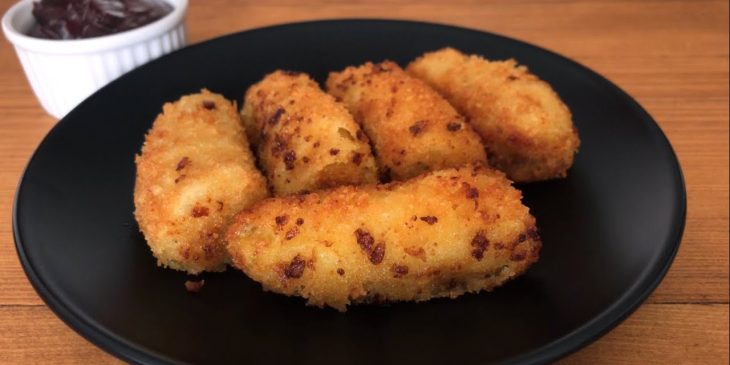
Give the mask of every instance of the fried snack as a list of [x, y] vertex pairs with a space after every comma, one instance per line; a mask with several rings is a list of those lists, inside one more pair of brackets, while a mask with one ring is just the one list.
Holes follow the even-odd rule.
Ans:
[[265, 179], [257, 169], [235, 106], [220, 95], [204, 90], [200, 93], [182, 97], [179, 101], [165, 104], [146, 137], [141, 154], [136, 157], [137, 172], [134, 197], [136, 219], [159, 265], [194, 274], [204, 271], [220, 271], [225, 269], [228, 256], [223, 244], [224, 232], [234, 214], [268, 195]]
[[474, 128], [482, 137], [486, 146], [490, 165], [504, 171], [510, 179], [519, 182], [526, 182], [565, 177], [580, 143], [569, 109], [548, 84], [529, 72], [525, 66], [518, 66], [514, 60], [500, 61], [490, 61], [475, 55], [469, 56], [451, 48], [425, 54], [411, 63], [407, 69], [408, 73], [425, 81], [444, 96], [458, 110], [467, 117]]
[[261, 166], [265, 171], [275, 194], [280, 195], [296, 193], [349, 184], [374, 183], [377, 179], [377, 172], [372, 154], [366, 137], [345, 107], [335, 101], [333, 97], [323, 92], [315, 82], [305, 74], [283, 71], [276, 71], [248, 89], [245, 96], [242, 118], [250, 139], [256, 148]]
[[486, 163], [485, 151], [479, 136], [457, 111], [436, 92], [423, 82], [406, 74], [396, 63], [386, 61], [379, 64], [367, 63], [359, 67], [349, 67], [339, 73], [330, 73], [327, 83], [328, 92], [341, 99], [372, 141], [379, 170], [396, 180], [404, 180], [428, 171], [461, 166], [475, 162]]
[[537, 260], [541, 244], [533, 217], [521, 202], [521, 193], [513, 188], [501, 172], [477, 165], [456, 169], [447, 169], [425, 174], [408, 181], [384, 185], [350, 186], [303, 195], [268, 199], [238, 214], [227, 233], [227, 246], [234, 264], [267, 290], [306, 298], [311, 306], [331, 306], [343, 312], [350, 303], [392, 301], [422, 301], [437, 297], [456, 297], [467, 292], [489, 291], [522, 273]]

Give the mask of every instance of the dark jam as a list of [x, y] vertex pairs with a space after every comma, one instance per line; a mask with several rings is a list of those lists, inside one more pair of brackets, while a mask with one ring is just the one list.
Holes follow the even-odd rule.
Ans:
[[37, 38], [54, 39], [77, 39], [97, 37], [121, 32], [143, 26], [157, 20], [170, 13], [174, 8], [164, 0], [42, 0], [33, 3], [33, 15], [37, 24], [30, 30], [29, 35]]

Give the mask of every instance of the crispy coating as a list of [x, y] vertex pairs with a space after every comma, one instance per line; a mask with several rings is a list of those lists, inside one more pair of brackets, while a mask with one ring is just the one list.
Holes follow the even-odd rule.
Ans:
[[379, 64], [367, 63], [359, 67], [349, 67], [339, 73], [330, 73], [327, 83], [328, 92], [340, 99], [355, 117], [373, 143], [379, 170], [396, 180], [404, 180], [425, 172], [460, 166], [475, 162], [486, 163], [486, 155], [479, 136], [457, 111], [440, 95], [423, 82], [410, 76], [395, 63], [386, 61]]
[[200, 93], [182, 97], [179, 101], [165, 104], [146, 137], [141, 154], [136, 157], [137, 172], [134, 197], [136, 219], [159, 265], [195, 274], [204, 271], [219, 271], [225, 269], [228, 256], [223, 244], [224, 232], [234, 214], [268, 195], [265, 179], [257, 169], [235, 106], [220, 95], [204, 90]]
[[237, 215], [227, 234], [227, 246], [234, 265], [263, 285], [264, 289], [288, 295], [302, 296], [315, 306], [331, 306], [343, 312], [350, 303], [390, 301], [422, 301], [437, 297], [455, 297], [467, 292], [489, 291], [522, 273], [537, 260], [541, 244], [533, 217], [521, 202], [521, 195], [501, 173], [478, 164], [458, 169], [449, 169], [428, 173], [407, 181], [383, 185], [349, 186], [303, 195], [269, 199], [257, 204]]
[[275, 194], [280, 195], [309, 191], [346, 184], [374, 183], [377, 178], [377, 171], [368, 141], [345, 107], [335, 101], [333, 97], [323, 92], [315, 82], [305, 74], [282, 71], [275, 71], [247, 90], [241, 115], [249, 137], [257, 150], [260, 163], [266, 173]]
[[490, 61], [475, 55], [468, 56], [450, 47], [426, 54], [411, 63], [407, 68], [407, 72], [425, 81], [451, 102], [453, 106], [468, 118], [476, 131], [482, 136], [487, 149], [490, 165], [504, 171], [510, 179], [519, 182], [526, 182], [565, 177], [580, 143], [577, 131], [572, 122], [572, 117], [568, 108], [548, 84], [529, 72], [525, 66], [518, 66], [514, 60], [500, 61]]

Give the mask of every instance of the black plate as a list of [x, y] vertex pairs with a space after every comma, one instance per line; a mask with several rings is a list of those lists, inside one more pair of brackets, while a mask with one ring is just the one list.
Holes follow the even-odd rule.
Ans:
[[[242, 32], [183, 49], [137, 69], [94, 94], [57, 124], [39, 146], [22, 177], [15, 201], [14, 231], [19, 257], [35, 289], [57, 315], [92, 342], [123, 359], [145, 363], [441, 363], [546, 362], [565, 355], [599, 337], [631, 313], [661, 281], [679, 245], [685, 221], [686, 200], [682, 173], [669, 143], [652, 118], [628, 95], [599, 75], [573, 61], [534, 46], [492, 34], [448, 26], [402, 21], [347, 20], [293, 24]], [[370, 60], [392, 59], [403, 65], [422, 53], [447, 45], [495, 59], [514, 57], [553, 86], [572, 110], [583, 144], [568, 178], [522, 186], [527, 204], [537, 218], [544, 242], [540, 261], [521, 278], [492, 293], [382, 307], [356, 306], [344, 314], [305, 306], [302, 300], [263, 292], [259, 285], [234, 269], [222, 274], [206, 274], [204, 291], [194, 296], [183, 289], [186, 275], [157, 267], [133, 218], [134, 157], [162, 104], [205, 87], [240, 101], [245, 88], [276, 68], [306, 71], [322, 81], [328, 72]]]

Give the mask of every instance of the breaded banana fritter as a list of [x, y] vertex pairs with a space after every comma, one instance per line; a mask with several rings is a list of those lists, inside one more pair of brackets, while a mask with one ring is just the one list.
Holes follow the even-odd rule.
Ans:
[[425, 81], [444, 96], [458, 110], [469, 119], [474, 128], [482, 137], [486, 146], [490, 165], [504, 171], [510, 179], [519, 182], [526, 182], [565, 177], [580, 143], [569, 109], [548, 84], [529, 72], [525, 66], [519, 66], [514, 60], [500, 61], [489, 61], [477, 55], [466, 55], [452, 48], [445, 49], [425, 54], [411, 63], [407, 69], [408, 73]]
[[486, 163], [485, 151], [479, 136], [457, 111], [442, 97], [422, 81], [410, 76], [393, 62], [386, 61], [379, 64], [367, 63], [359, 67], [349, 67], [341, 72], [330, 73], [327, 83], [328, 92], [342, 100], [372, 141], [376, 155], [376, 161], [381, 172], [396, 180], [404, 180], [428, 171], [461, 166], [475, 162]]
[[467, 292], [489, 291], [522, 273], [537, 260], [541, 244], [533, 217], [521, 202], [521, 194], [501, 172], [477, 165], [457, 169], [449, 169], [428, 173], [407, 181], [383, 185], [349, 186], [303, 195], [269, 199], [259, 203], [237, 215], [227, 234], [227, 248], [234, 264], [267, 290], [306, 298], [311, 305], [330, 306], [342, 311], [351, 303], [378, 301], [421, 301], [437, 297], [455, 297]]
[[223, 244], [224, 232], [234, 214], [268, 195], [265, 179], [257, 169], [235, 106], [220, 95], [204, 90], [200, 93], [182, 97], [179, 101], [165, 104], [146, 137], [141, 153], [136, 159], [137, 172], [134, 197], [136, 219], [159, 265], [195, 274], [204, 271], [219, 271], [225, 269], [228, 256]]
[[259, 160], [276, 195], [295, 193], [348, 184], [375, 183], [377, 178], [375, 163], [366, 137], [347, 110], [332, 97], [320, 89], [316, 82], [303, 73], [276, 71], [248, 89], [245, 96], [244, 105], [241, 115], [248, 134], [258, 153]]

